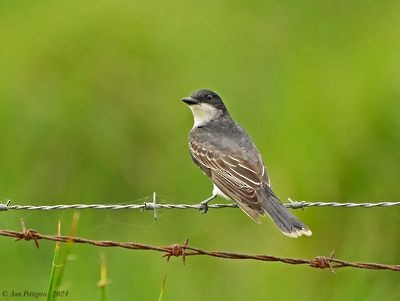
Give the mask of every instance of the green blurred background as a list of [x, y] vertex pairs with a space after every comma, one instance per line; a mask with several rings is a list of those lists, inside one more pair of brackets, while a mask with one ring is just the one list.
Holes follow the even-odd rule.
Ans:
[[[220, 92], [234, 118], [246, 128], [257, 144], [269, 169], [274, 189], [282, 199], [340, 201], [399, 201], [400, 139], [400, 3], [396, 1], [211, 1], [4, 1], [0, 3], [0, 162], [0, 200], [12, 199], [14, 204], [140, 203], [155, 190], [161, 203], [196, 203], [209, 195], [212, 185], [192, 163], [187, 150], [187, 135], [192, 125], [192, 114], [179, 99], [200, 88], [210, 88]], [[111, 283], [107, 288], [108, 300], [157, 300], [165, 273], [167, 277], [164, 300], [399, 300], [399, 277], [395, 272], [342, 269], [333, 274], [328, 271], [274, 263], [223, 260], [201, 257], [188, 258], [186, 266], [177, 258], [165, 263], [158, 253], [73, 245], [73, 257], [66, 266], [61, 289], [69, 290], [68, 300], [99, 300], [100, 292], [96, 285], [99, 275], [101, 252], [107, 257]], [[311, 238], [291, 239], [284, 237], [268, 219], [261, 225], [255, 224], [239, 210], [211, 210], [206, 216], [194, 211], [159, 211], [158, 220], [153, 222], [152, 212], [126, 211], [81, 211], [77, 235], [89, 238], [167, 245], [189, 239], [193, 246], [209, 249], [308, 258], [336, 251], [336, 256], [347, 260], [400, 263], [400, 208], [360, 209], [311, 208], [295, 213], [314, 230]], [[43, 241], [37, 251], [33, 243], [16, 242], [4, 237], [0, 239], [0, 290], [47, 291], [54, 244]], [[44, 233], [56, 234], [57, 221], [61, 220], [63, 234], [68, 233], [73, 211], [31, 212], [27, 210], [0, 213], [0, 228], [19, 230], [21, 216], [29, 227]]]

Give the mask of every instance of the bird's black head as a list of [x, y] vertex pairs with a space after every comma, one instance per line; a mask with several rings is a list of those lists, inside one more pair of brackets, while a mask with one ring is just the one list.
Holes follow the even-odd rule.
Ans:
[[208, 104], [220, 110], [225, 111], [226, 111], [226, 108], [222, 100], [218, 94], [210, 90], [206, 89], [203, 89], [193, 92], [191, 96], [183, 98], [182, 100], [190, 106], [191, 105], [198, 105], [203, 103]]

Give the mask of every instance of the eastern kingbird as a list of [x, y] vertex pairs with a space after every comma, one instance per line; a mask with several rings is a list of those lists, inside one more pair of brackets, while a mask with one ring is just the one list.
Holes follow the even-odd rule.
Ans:
[[260, 217], [267, 213], [285, 235], [292, 237], [298, 237], [302, 235], [310, 236], [312, 231], [286, 208], [272, 191], [268, 175], [260, 154], [255, 145], [244, 129], [243, 129], [233, 120], [220, 97], [213, 91], [203, 89], [193, 93], [190, 97], [186, 97], [182, 99], [190, 108], [194, 117], [194, 125], [189, 134], [189, 148], [192, 159], [211, 180], [214, 185], [212, 196], [200, 203], [203, 213], [207, 211], [207, 203], [219, 195], [232, 200], [251, 218], [256, 222], [260, 224]]

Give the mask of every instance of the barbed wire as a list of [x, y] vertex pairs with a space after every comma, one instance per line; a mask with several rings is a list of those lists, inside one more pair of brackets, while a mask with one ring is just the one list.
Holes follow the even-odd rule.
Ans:
[[[78, 209], [101, 209], [118, 210], [133, 209], [145, 210], [172, 209], [194, 209], [199, 210], [203, 208], [203, 206], [199, 204], [169, 204], [157, 203], [156, 194], [153, 192], [152, 202], [144, 202], [141, 204], [70, 204], [48, 205], [10, 205], [11, 201], [10, 199], [4, 204], [0, 204], [0, 211], [17, 210], [40, 210], [44, 211], [53, 210]], [[389, 207], [400, 206], [400, 202], [390, 202], [386, 201], [374, 203], [352, 203], [348, 202], [344, 203], [336, 202], [320, 202], [294, 201], [289, 198], [289, 202], [283, 204], [285, 207], [293, 209], [303, 209], [313, 207], [325, 207], [364, 208]], [[212, 204], [208, 205], [208, 209], [239, 208], [236, 204], [230, 203], [232, 204]]]
[[95, 240], [78, 237], [50, 235], [41, 234], [34, 230], [25, 228], [23, 223], [23, 232], [8, 230], [0, 230], [0, 236], [11, 237], [17, 240], [33, 240], [39, 249], [39, 240], [45, 240], [66, 243], [74, 243], [87, 244], [99, 247], [116, 247], [134, 250], [143, 250], [154, 251], [164, 253], [162, 257], [169, 261], [171, 257], [181, 257], [185, 265], [186, 257], [199, 255], [227, 259], [264, 261], [271, 262], [279, 262], [294, 265], [306, 265], [312, 268], [325, 269], [329, 269], [334, 273], [334, 269], [348, 267], [373, 270], [387, 270], [400, 272], [400, 265], [391, 265], [367, 262], [351, 262], [339, 259], [333, 258], [333, 252], [329, 257], [321, 256], [317, 256], [311, 259], [307, 259], [283, 257], [268, 255], [256, 255], [219, 251], [210, 251], [197, 248], [188, 245], [189, 240], [187, 238], [184, 244], [174, 244], [167, 246], [157, 246], [132, 242], [122, 242], [105, 240]]

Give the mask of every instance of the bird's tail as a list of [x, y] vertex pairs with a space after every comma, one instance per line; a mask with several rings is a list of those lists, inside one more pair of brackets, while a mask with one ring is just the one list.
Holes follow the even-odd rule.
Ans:
[[266, 213], [268, 214], [278, 227], [282, 233], [290, 237], [296, 238], [303, 235], [307, 236], [311, 236], [312, 234], [311, 230], [304, 224], [283, 205], [278, 198], [270, 188], [267, 185], [263, 191], [264, 196], [263, 197], [262, 206]]

